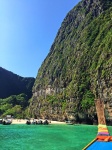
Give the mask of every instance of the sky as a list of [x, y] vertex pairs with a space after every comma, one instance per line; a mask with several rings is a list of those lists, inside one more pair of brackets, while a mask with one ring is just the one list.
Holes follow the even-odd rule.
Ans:
[[53, 44], [54, 40], [63, 20], [66, 17], [67, 13], [81, 0], [0, 0], [0, 67], [12, 72], [23, 77], [36, 77], [38, 72], [38, 70], [41, 66], [42, 63], [46, 57], [50, 50], [51, 45]]

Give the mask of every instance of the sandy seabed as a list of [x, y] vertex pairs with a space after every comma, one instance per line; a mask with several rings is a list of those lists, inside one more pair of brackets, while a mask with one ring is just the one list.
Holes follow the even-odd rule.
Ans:
[[[24, 119], [13, 119], [12, 122], [12, 124], [26, 124], [26, 121], [28, 120]], [[67, 124], [65, 122], [53, 121], [49, 120], [51, 121], [47, 120], [51, 123], [49, 124]], [[43, 121], [45, 120], [41, 119], [39, 119]], [[33, 120], [30, 121], [33, 122]]]

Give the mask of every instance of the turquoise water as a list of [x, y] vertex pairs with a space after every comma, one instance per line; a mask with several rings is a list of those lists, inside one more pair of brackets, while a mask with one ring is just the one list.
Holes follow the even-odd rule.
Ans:
[[[25, 125], [0, 125], [0, 150], [80, 150], [87, 144], [92, 140], [94, 139], [97, 133], [97, 126], [79, 125], [29, 125], [23, 124]], [[109, 127], [111, 131], [112, 131], [112, 128], [110, 127]]]

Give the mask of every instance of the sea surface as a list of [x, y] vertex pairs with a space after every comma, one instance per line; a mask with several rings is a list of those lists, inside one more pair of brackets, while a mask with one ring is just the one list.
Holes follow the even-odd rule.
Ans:
[[[23, 124], [17, 125], [11, 124], [13, 125], [0, 125], [0, 150], [82, 150], [82, 148], [86, 146], [89, 142], [95, 138], [97, 133], [97, 126], [83, 125], [50, 125], [29, 125]], [[109, 127], [110, 132], [112, 133], [112, 127]]]

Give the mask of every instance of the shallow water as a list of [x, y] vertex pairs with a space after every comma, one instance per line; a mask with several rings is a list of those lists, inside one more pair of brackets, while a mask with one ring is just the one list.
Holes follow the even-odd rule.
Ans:
[[[97, 133], [97, 126], [79, 125], [29, 125], [23, 124], [25, 125], [0, 125], [0, 150], [80, 150], [88, 143], [95, 138], [95, 137]], [[109, 128], [112, 132], [112, 127], [110, 127]]]

